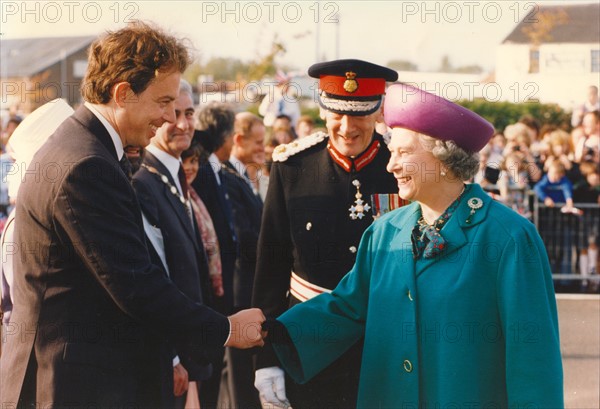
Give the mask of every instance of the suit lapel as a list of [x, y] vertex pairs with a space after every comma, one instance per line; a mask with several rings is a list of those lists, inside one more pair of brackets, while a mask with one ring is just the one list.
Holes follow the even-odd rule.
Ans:
[[[161, 181], [160, 183], [163, 184], [163, 195], [165, 199], [170, 205], [192, 241], [196, 249], [200, 251], [193, 224], [185, 204], [180, 201], [179, 197], [173, 194], [168, 187], [168, 186]], [[144, 161], [147, 165], [151, 166], [158, 170], [161, 174], [166, 176], [171, 184], [171, 185], [176, 186], [175, 182], [167, 168], [153, 155], [150, 152], [146, 151], [146, 155]]]
[[136, 213], [138, 226], [142, 226], [142, 222], [141, 211], [137, 196], [133, 190], [128, 175], [126, 175], [119, 161], [114, 143], [108, 131], [96, 116], [84, 105], [82, 105], [76, 110], [72, 116], [72, 118], [78, 122], [88, 130], [92, 136], [96, 138], [107, 151], [111, 157], [115, 160], [116, 165], [123, 176], [128, 180], [133, 197], [132, 202], [138, 209]]
[[228, 168], [232, 174], [236, 177], [240, 179], [240, 184], [244, 186], [242, 192], [248, 196], [251, 203], [254, 203], [255, 208], [259, 208], [262, 213], [263, 202], [259, 194], [255, 194], [253, 189], [248, 182], [245, 176], [239, 173], [232, 164], [227, 160], [223, 165], [226, 172]]
[[116, 161], [119, 161], [113, 141], [108, 131], [96, 116], [86, 107], [82, 105], [77, 109], [73, 115], [74, 119], [81, 123], [84, 127], [88, 128], [92, 135], [96, 137]]
[[[227, 194], [227, 189], [226, 184], [227, 182], [224, 177], [220, 177], [221, 184], [219, 184], [214, 173], [211, 173], [211, 177], [213, 178], [216, 185], [216, 189], [218, 193], [218, 198], [227, 220], [232, 236], [235, 237], [235, 230], [233, 224], [233, 215], [231, 205], [229, 198]], [[223, 171], [218, 170], [222, 175]]]

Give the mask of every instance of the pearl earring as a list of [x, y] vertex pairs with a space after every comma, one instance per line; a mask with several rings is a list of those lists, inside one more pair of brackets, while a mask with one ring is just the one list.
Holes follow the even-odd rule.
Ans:
[[446, 172], [443, 168], [440, 172], [440, 174], [443, 178], [444, 177], [446, 176]]

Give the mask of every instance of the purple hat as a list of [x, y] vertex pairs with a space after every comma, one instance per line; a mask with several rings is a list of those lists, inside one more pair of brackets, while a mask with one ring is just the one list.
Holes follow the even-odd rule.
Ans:
[[385, 123], [390, 127], [401, 127], [445, 141], [453, 141], [461, 148], [468, 152], [477, 152], [483, 148], [491, 138], [494, 132], [494, 126], [475, 113], [465, 108], [433, 94], [421, 90], [413, 86], [405, 84], [394, 84], [387, 89], [384, 105], [384, 115]]

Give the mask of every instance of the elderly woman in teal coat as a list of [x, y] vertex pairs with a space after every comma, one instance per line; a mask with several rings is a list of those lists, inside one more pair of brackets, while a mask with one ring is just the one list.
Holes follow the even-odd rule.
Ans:
[[497, 408], [534, 409], [563, 407], [563, 384], [556, 302], [547, 254], [534, 225], [503, 205], [492, 200], [478, 185], [462, 183], [474, 175], [478, 167], [477, 153], [491, 137], [494, 128], [474, 113], [441, 98], [404, 84], [395, 84], [388, 89], [384, 110], [386, 124], [392, 128], [388, 169], [397, 178], [400, 197], [414, 203], [382, 216], [363, 235], [355, 265], [334, 290], [294, 307], [278, 318], [277, 324], [285, 327], [287, 336], [273, 337], [273, 344], [283, 366], [296, 381], [304, 383], [326, 367], [364, 335], [364, 348], [357, 406], [361, 408], [470, 408]]

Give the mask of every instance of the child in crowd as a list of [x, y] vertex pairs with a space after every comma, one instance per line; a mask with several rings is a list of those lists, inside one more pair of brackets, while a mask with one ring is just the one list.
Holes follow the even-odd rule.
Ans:
[[554, 207], [556, 203], [566, 203], [562, 210], [565, 212], [569, 212], [575, 210], [573, 203], [573, 188], [571, 183], [567, 177], [564, 165], [559, 161], [556, 160], [549, 165], [547, 174], [534, 186], [534, 190], [539, 200], [543, 202], [548, 207]]
[[502, 164], [498, 184], [501, 199], [506, 205], [510, 207], [518, 213], [527, 218], [532, 218], [527, 199], [527, 191], [529, 183], [529, 177], [527, 169], [528, 165], [524, 158], [523, 153], [516, 151], [508, 153]]
[[555, 130], [548, 135], [549, 149], [549, 154], [544, 164], [544, 171], [547, 172], [550, 164], [556, 160], [560, 161], [567, 172], [573, 168], [572, 158], [573, 160], [573, 150], [570, 144], [571, 136], [566, 132], [562, 130]]
[[579, 182], [575, 184], [573, 194], [575, 202], [588, 203], [595, 203], [600, 204], [600, 173], [598, 169], [598, 165], [592, 161], [586, 161], [579, 164], [580, 171], [583, 177]]

